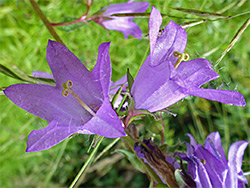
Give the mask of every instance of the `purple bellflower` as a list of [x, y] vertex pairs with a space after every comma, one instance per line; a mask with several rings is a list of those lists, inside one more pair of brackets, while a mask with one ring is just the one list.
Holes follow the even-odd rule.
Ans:
[[114, 14], [138, 13], [142, 13], [145, 12], [149, 5], [149, 3], [147, 2], [136, 2], [130, 1], [126, 3], [115, 4], [111, 5], [100, 10], [100, 14], [99, 12], [98, 14], [93, 16], [93, 21], [94, 21], [102, 26], [107, 29], [119, 31], [123, 33], [126, 39], [128, 38], [128, 35], [130, 35], [140, 39], [142, 36], [142, 32], [138, 25], [136, 23], [132, 22], [133, 17], [127, 16], [129, 17], [125, 17], [111, 16]]
[[228, 161], [225, 157], [225, 154], [222, 146], [220, 136], [218, 132], [212, 132], [207, 138], [204, 147], [196, 142], [190, 134], [186, 134], [190, 137], [190, 144], [186, 142], [187, 146], [187, 153], [175, 153], [180, 157], [188, 162], [188, 174], [190, 174], [195, 182], [197, 188], [210, 188], [214, 187], [218, 188], [231, 187], [246, 187], [243, 185], [248, 183], [246, 178], [245, 178], [241, 169], [242, 163], [242, 158], [245, 150], [248, 144], [248, 141], [238, 141], [232, 144], [229, 149], [228, 156]]
[[213, 71], [209, 63], [206, 59], [196, 59], [189, 61], [181, 62], [188, 59], [188, 55], [184, 52], [187, 40], [187, 34], [183, 28], [172, 21], [171, 20], [159, 36], [159, 31], [162, 21], [162, 17], [160, 13], [156, 8], [152, 7], [152, 11], [150, 16], [149, 23], [150, 54], [146, 59], [136, 77], [132, 87], [131, 93], [135, 103], [135, 109], [142, 109], [154, 112], [166, 108], [187, 96], [191, 95], [228, 104], [235, 105], [244, 106], [245, 102], [244, 97], [239, 93], [235, 91], [231, 91], [210, 89], [199, 88], [204, 84], [219, 77], [217, 73]]
[[110, 104], [108, 92], [109, 92], [111, 72], [111, 64], [108, 50], [111, 43], [104, 43], [100, 45], [97, 62], [92, 72], [88, 71], [78, 58], [65, 47], [59, 43], [50, 40], [47, 47], [47, 60], [53, 74], [57, 86], [26, 84], [18, 84], [10, 86], [4, 90], [5, 95], [15, 104], [31, 113], [48, 121], [49, 125], [42, 129], [32, 131], [28, 137], [27, 148], [27, 152], [39, 151], [50, 148], [75, 133], [86, 134], [96, 134], [111, 138], [120, 137], [125, 135], [122, 123]]

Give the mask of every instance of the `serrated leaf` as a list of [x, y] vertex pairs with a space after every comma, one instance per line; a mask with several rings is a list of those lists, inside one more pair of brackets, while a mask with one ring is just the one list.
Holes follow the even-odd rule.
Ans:
[[141, 162], [137, 156], [135, 156], [135, 154], [124, 149], [116, 149], [115, 152], [120, 153], [122, 153], [130, 162], [136, 169], [142, 172], [145, 172], [143, 165], [142, 166]]

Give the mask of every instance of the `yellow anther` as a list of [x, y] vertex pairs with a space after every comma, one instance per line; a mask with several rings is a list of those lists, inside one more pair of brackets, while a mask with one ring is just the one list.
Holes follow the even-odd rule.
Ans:
[[178, 59], [175, 65], [174, 66], [176, 70], [177, 68], [182, 61], [187, 61], [189, 59], [189, 55], [186, 53], [181, 53], [177, 51], [176, 51], [172, 54], [176, 57], [178, 57]]
[[62, 84], [63, 88], [64, 88], [62, 92], [62, 94], [63, 96], [67, 97], [69, 93], [78, 101], [81, 106], [93, 116], [95, 116], [95, 112], [89, 107], [88, 107], [86, 103], [84, 103], [78, 95], [71, 89], [69, 89], [73, 86], [73, 82], [69, 80], [68, 81]]
[[204, 166], [206, 163], [207, 162], [203, 159], [200, 159], [201, 162]]
[[63, 89], [62, 94], [64, 97], [67, 97], [69, 93], [68, 88], [64, 88], [66, 89]]

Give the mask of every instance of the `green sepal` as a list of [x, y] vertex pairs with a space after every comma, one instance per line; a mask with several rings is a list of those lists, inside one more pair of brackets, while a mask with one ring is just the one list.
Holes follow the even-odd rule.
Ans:
[[129, 68], [127, 68], [127, 78], [128, 84], [129, 92], [131, 92], [131, 89], [134, 82], [134, 78], [132, 76], [129, 71]]

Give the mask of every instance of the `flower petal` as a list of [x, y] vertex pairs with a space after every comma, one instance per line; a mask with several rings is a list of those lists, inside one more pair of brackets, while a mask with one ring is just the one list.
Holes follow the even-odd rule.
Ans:
[[123, 33], [125, 38], [127, 39], [128, 37], [128, 35], [130, 35], [136, 38], [141, 39], [142, 35], [142, 32], [139, 26], [135, 23], [131, 21], [132, 19], [133, 18], [119, 17], [112, 17], [113, 19], [105, 21], [104, 20], [102, 24], [106, 29], [119, 31]]
[[246, 104], [243, 96], [239, 92], [233, 91], [222, 90], [210, 89], [196, 88], [198, 89], [190, 89], [188, 92], [188, 94], [203, 98], [210, 100], [217, 101], [223, 103], [240, 106], [244, 106]]
[[107, 98], [108, 96], [110, 84], [111, 76], [111, 62], [109, 54], [109, 50], [110, 42], [108, 43], [104, 43], [99, 46], [99, 50], [98, 55], [97, 62], [92, 72], [93, 77], [94, 77], [96, 82], [100, 82], [102, 87], [102, 92], [103, 96]]
[[[126, 83], [127, 81], [127, 75], [124, 75], [123, 77], [115, 82], [112, 82], [111, 80], [111, 86], [109, 86], [114, 88], [110, 88], [109, 94], [112, 95], [113, 95], [118, 91], [122, 84]], [[126, 91], [126, 86], [127, 88], [128, 84], [126, 84], [124, 85], [122, 90], [125, 91]]]
[[144, 109], [153, 112], [163, 109], [175, 103], [180, 100], [186, 96], [185, 89], [178, 85], [174, 79], [170, 78], [170, 74], [169, 70], [171, 69], [171, 62], [166, 62], [159, 65], [153, 67], [149, 65], [149, 56], [143, 64], [135, 79], [134, 83], [131, 90], [132, 96], [135, 102], [135, 109]]
[[32, 71], [32, 76], [35, 77], [43, 78], [54, 79], [52, 74], [50, 74], [45, 72], [39, 71]]
[[105, 16], [111, 16], [112, 14], [125, 13], [136, 13], [145, 12], [149, 5], [149, 3], [147, 2], [127, 2], [129, 3], [124, 3], [114, 4], [109, 6], [105, 8], [103, 8], [107, 10], [102, 14]]
[[64, 124], [78, 125], [79, 126], [84, 123], [81, 121], [88, 121], [91, 117], [91, 115], [77, 102], [75, 98], [70, 95], [66, 97], [62, 96], [62, 91], [58, 90], [56, 87], [45, 85], [21, 84], [17, 84], [8, 87], [4, 91], [5, 95], [14, 103], [18, 106], [33, 114], [46, 120], [50, 122], [54, 120], [55, 121], [60, 122]]
[[61, 93], [63, 89], [62, 84], [69, 80], [73, 82], [72, 90], [88, 105], [93, 105], [100, 106], [103, 100], [102, 88], [101, 83], [94, 80], [90, 72], [86, 68], [77, 57], [64, 46], [57, 42], [53, 41], [49, 41], [47, 49], [47, 60], [48, 62], [56, 82], [56, 86]]
[[239, 181], [238, 177], [241, 173], [242, 160], [244, 153], [245, 150], [248, 144], [248, 142], [246, 141], [237, 141], [230, 146], [228, 154], [228, 160], [230, 172], [227, 177], [226, 182], [226, 186], [237, 187], [238, 187], [238, 181]]
[[[33, 131], [29, 134], [27, 144], [27, 148], [26, 152], [32, 152], [39, 151], [51, 148], [53, 146], [59, 143], [68, 137], [77, 132], [80, 128], [81, 127], [73, 126], [62, 126], [58, 123], [56, 121], [52, 121], [48, 126], [42, 129]], [[85, 134], [91, 134], [90, 132], [86, 131]]]
[[199, 143], [196, 148], [194, 154], [194, 155], [200, 159], [206, 160], [205, 161], [204, 167], [205, 167], [211, 181], [212, 186], [215, 187], [223, 187], [223, 181], [225, 180], [228, 170], [227, 163], [223, 163], [225, 162], [221, 160], [216, 158], [214, 155], [207, 150], [201, 145]]
[[162, 21], [162, 17], [160, 13], [156, 8], [152, 6], [152, 9], [149, 20], [149, 32], [150, 48], [150, 55], [153, 56], [155, 46], [158, 36], [160, 28]]
[[190, 174], [195, 182], [197, 188], [208, 188], [213, 187], [209, 178], [209, 176], [206, 170], [206, 169], [200, 160], [195, 156], [187, 155], [183, 153], [176, 153], [176, 155], [177, 155], [184, 160], [186, 160], [188, 163], [188, 174]]
[[204, 147], [218, 159], [222, 160], [225, 163], [223, 164], [227, 164], [227, 160], [226, 159], [224, 150], [222, 146], [220, 136], [218, 132], [213, 132], [208, 135], [204, 145]]
[[185, 85], [185, 87], [189, 88], [191, 87], [195, 88], [199, 87], [207, 82], [215, 79], [219, 77], [219, 76], [216, 72], [212, 70], [210, 65], [208, 61], [205, 59], [194, 59], [194, 60], [183, 62], [178, 66], [177, 70], [176, 70], [181, 78], [182, 78]]
[[119, 118], [114, 110], [113, 110], [109, 101], [109, 99], [105, 99], [102, 105], [93, 118], [85, 124], [84, 125], [84, 130], [87, 130], [95, 134], [110, 138], [114, 138], [124, 136], [126, 136], [124, 129], [122, 126], [121, 120]]
[[187, 35], [185, 31], [182, 27], [175, 23], [171, 20], [164, 30], [158, 38], [156, 42], [155, 46], [153, 50], [153, 55], [151, 55], [151, 60], [150, 65], [152, 66], [156, 66], [166, 61], [171, 61], [174, 66], [178, 58], [173, 55], [174, 52], [177, 51], [181, 53], [183, 53], [185, 49], [187, 40]]

